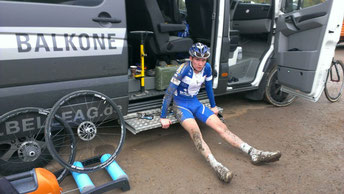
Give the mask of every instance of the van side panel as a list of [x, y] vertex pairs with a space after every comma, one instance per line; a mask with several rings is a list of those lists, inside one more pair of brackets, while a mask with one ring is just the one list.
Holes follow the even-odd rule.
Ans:
[[128, 62], [127, 59], [127, 47], [124, 46], [122, 55], [97, 56], [75, 57], [71, 57], [39, 59], [17, 60], [0, 61], [0, 88], [20, 86], [55, 82], [87, 79], [116, 76], [127, 75], [128, 72], [127, 67]]
[[76, 5], [59, 3], [59, 4], [50, 3], [7, 1], [0, 1], [0, 103], [1, 107], [0, 115], [17, 108], [32, 106], [46, 108], [51, 108], [58, 99], [71, 92], [78, 90], [94, 90], [103, 93], [113, 99], [122, 109], [124, 115], [127, 111], [128, 101], [128, 52], [125, 5], [125, 0], [102, 0], [97, 4], [91, 5], [82, 4]]
[[127, 114], [128, 99], [128, 86], [127, 75], [122, 76], [118, 76], [99, 78], [69, 81], [48, 83], [42, 84], [37, 84], [21, 86], [12, 87], [0, 88], [0, 103], [1, 107], [0, 111], [0, 115], [17, 108], [24, 107], [32, 107], [51, 108], [54, 104], [58, 100], [65, 95], [69, 93], [77, 90], [81, 90], [85, 89], [98, 91], [112, 98], [114, 102], [122, 108], [122, 112], [124, 115]]

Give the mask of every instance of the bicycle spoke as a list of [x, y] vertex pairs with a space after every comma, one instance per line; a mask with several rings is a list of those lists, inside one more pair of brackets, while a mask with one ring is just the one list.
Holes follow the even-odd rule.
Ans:
[[10, 159], [17, 150], [16, 146], [11, 146], [11, 147], [6, 153], [5, 151], [5, 155], [4, 153], [0, 159], [5, 161], [9, 161]]

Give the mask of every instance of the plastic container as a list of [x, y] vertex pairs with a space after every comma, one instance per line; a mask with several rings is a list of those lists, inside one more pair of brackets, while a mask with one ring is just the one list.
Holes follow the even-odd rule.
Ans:
[[155, 69], [155, 89], [158, 90], [165, 90], [169, 85], [171, 79], [176, 72], [179, 66], [173, 65], [168, 65], [163, 67], [161, 66], [157, 66]]

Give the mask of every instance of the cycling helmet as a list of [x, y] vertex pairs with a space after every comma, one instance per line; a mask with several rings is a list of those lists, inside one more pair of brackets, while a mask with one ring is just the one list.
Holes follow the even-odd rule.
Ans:
[[210, 49], [205, 45], [199, 42], [198, 42], [194, 44], [193, 44], [189, 50], [190, 57], [191, 56], [193, 57], [206, 59], [210, 56]]

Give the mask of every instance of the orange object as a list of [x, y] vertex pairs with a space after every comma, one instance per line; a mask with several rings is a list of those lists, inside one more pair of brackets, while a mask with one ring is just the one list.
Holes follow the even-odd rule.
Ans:
[[343, 21], [342, 28], [340, 38], [340, 42], [344, 42], [344, 19]]
[[36, 168], [35, 170], [38, 184], [38, 188], [33, 192], [30, 193], [33, 194], [44, 194], [42, 193], [49, 194], [59, 194], [62, 192], [62, 188], [60, 187], [54, 174], [47, 170], [43, 168]]

